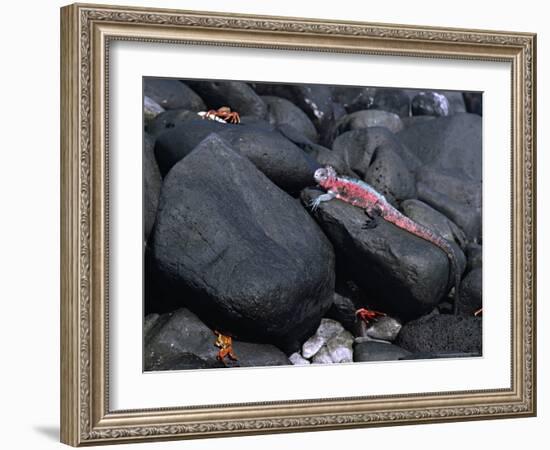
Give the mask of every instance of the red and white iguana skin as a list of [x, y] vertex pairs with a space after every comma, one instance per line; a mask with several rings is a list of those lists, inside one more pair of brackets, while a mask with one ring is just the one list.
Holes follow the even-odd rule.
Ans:
[[331, 166], [315, 170], [314, 179], [327, 193], [319, 196], [310, 203], [313, 211], [322, 203], [336, 198], [364, 210], [369, 219], [365, 228], [369, 228], [373, 221], [378, 216], [400, 228], [435, 245], [444, 251], [450, 262], [455, 276], [454, 285], [455, 289], [454, 300], [454, 311], [456, 315], [459, 298], [459, 286], [461, 276], [457, 260], [452, 247], [446, 240], [428, 228], [415, 222], [397, 210], [379, 193], [370, 185], [362, 181], [342, 176], [338, 176]]

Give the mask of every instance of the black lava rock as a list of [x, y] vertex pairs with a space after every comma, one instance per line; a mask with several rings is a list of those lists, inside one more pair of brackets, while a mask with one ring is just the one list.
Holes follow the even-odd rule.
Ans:
[[402, 347], [414, 353], [419, 352], [459, 352], [481, 354], [482, 348], [482, 323], [481, 318], [471, 316], [467, 317], [457, 315], [439, 314], [427, 316], [406, 324], [402, 328], [396, 343]]
[[447, 117], [439, 117], [433, 120], [418, 123], [405, 129], [398, 134], [399, 139], [406, 146], [423, 162], [425, 167], [438, 171], [450, 171], [458, 178], [477, 182], [481, 182], [482, 170], [482, 151], [481, 117], [472, 114], [462, 113]]
[[199, 120], [199, 117], [197, 113], [186, 109], [175, 109], [166, 111], [158, 115], [146, 125], [146, 131], [153, 136], [158, 136], [164, 132], [177, 126], [188, 120]]
[[185, 109], [198, 112], [207, 108], [201, 98], [191, 89], [180, 81], [172, 79], [152, 78], [145, 78], [144, 85], [144, 95], [152, 99], [166, 110], [179, 109]]
[[162, 180], [157, 163], [154, 156], [154, 138], [147, 134], [144, 134], [143, 151], [143, 228], [144, 238], [147, 239], [154, 224], [162, 182]]
[[[433, 309], [450, 288], [450, 266], [447, 255], [436, 246], [379, 218], [375, 229], [363, 229], [366, 217], [362, 210], [339, 200], [321, 203], [313, 214], [333, 244], [337, 254], [339, 270], [348, 274], [353, 281], [368, 294], [365, 304], [403, 320], [408, 320], [420, 316]], [[319, 195], [319, 191], [307, 189], [302, 192], [302, 200], [306, 205]], [[458, 258], [460, 253], [457, 249], [456, 253]]]
[[350, 130], [354, 130], [375, 127], [382, 127], [387, 129], [393, 133], [397, 133], [404, 128], [401, 118], [394, 113], [380, 110], [363, 110], [351, 113], [344, 116], [337, 121], [335, 127], [335, 133], [338, 135]]
[[326, 139], [335, 119], [332, 92], [328, 86], [311, 84], [310, 85], [302, 84], [289, 85], [287, 84], [278, 84], [256, 83], [254, 88], [259, 94], [264, 95], [275, 96], [287, 99], [307, 114], [317, 129], [322, 144], [326, 144]]
[[416, 197], [415, 176], [410, 172], [403, 161], [397, 153], [393, 151], [391, 146], [380, 145], [376, 150], [371, 163], [365, 175], [365, 180], [380, 193], [385, 196], [387, 200], [395, 206], [402, 201]]
[[410, 110], [410, 102], [409, 97], [404, 90], [391, 88], [377, 88], [372, 108], [387, 111], [396, 114], [401, 117], [408, 117]]
[[349, 331], [354, 332], [356, 327], [357, 318], [355, 313], [358, 308], [357, 308], [352, 300], [337, 293], [334, 293], [332, 305], [326, 315], [327, 318], [333, 319], [340, 323]]
[[148, 371], [201, 369], [231, 367], [250, 367], [284, 365], [290, 365], [289, 360], [283, 352], [272, 345], [251, 343], [233, 340], [233, 350], [237, 358], [236, 362], [227, 358], [224, 362], [217, 360], [219, 348], [215, 346], [216, 336], [197, 316], [187, 309], [180, 309], [174, 312], [158, 316], [155, 321], [160, 322], [160, 326], [156, 326], [145, 336], [144, 349], [144, 367]]
[[262, 100], [266, 103], [268, 110], [267, 118], [270, 123], [279, 127], [283, 125], [291, 126], [311, 141], [315, 143], [319, 140], [317, 132], [312, 122], [303, 111], [287, 99], [273, 96], [261, 96]]
[[206, 102], [208, 109], [217, 109], [224, 106], [230, 107], [232, 111], [236, 111], [242, 116], [252, 116], [263, 119], [267, 116], [267, 108], [264, 102], [254, 91], [248, 84], [240, 81], [217, 81], [187, 80], [186, 83], [200, 95], [202, 99]]
[[482, 246], [474, 243], [472, 243], [467, 246], [466, 250], [467, 260], [467, 266], [466, 270], [468, 271], [472, 270], [476, 268], [482, 268]]
[[186, 121], [175, 128], [162, 133], [158, 138], [155, 148], [155, 153], [161, 172], [165, 176], [174, 165], [192, 151], [201, 141], [214, 132], [224, 141], [241, 154], [249, 159], [274, 182], [283, 189], [290, 191], [298, 191], [302, 188], [313, 183], [313, 174], [318, 165], [299, 148], [279, 133], [254, 126], [224, 124], [207, 120], [196, 119]]
[[450, 102], [445, 95], [437, 92], [420, 92], [411, 100], [411, 112], [413, 116], [429, 115], [430, 116], [439, 116], [444, 117], [452, 114]]
[[483, 100], [482, 93], [476, 92], [464, 92], [463, 95], [466, 108], [466, 112], [476, 114], [482, 116], [483, 104]]
[[374, 97], [376, 93], [376, 88], [364, 87], [340, 86], [333, 86], [331, 88], [334, 101], [342, 105], [347, 113], [351, 113], [356, 111], [369, 109], [374, 105]]
[[481, 182], [458, 177], [452, 171], [448, 173], [427, 169], [421, 169], [416, 172], [418, 198], [445, 215], [460, 227], [470, 241], [480, 241], [482, 229], [482, 197]]
[[399, 360], [410, 355], [410, 352], [396, 345], [388, 343], [384, 343], [373, 341], [358, 342], [354, 346], [354, 353], [353, 357], [355, 362], [386, 361]]
[[482, 307], [482, 270], [480, 267], [469, 272], [462, 281], [460, 289], [461, 294], [460, 297], [460, 301], [458, 307], [459, 312], [467, 315], [471, 315]]
[[278, 344], [285, 349], [296, 349], [301, 341], [313, 333], [331, 304], [334, 285], [334, 257], [332, 247], [316, 224], [298, 202], [277, 187], [249, 161], [230, 148], [225, 141], [213, 134], [172, 169], [164, 181], [156, 223], [151, 240], [151, 259], [163, 284], [207, 322], [221, 331], [227, 331], [239, 339]]

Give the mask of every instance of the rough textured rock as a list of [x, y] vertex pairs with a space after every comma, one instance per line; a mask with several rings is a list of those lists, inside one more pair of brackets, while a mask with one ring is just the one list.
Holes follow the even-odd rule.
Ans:
[[205, 109], [206, 107], [204, 103], [196, 93], [186, 85], [179, 81], [174, 79], [152, 78], [145, 78], [144, 85], [144, 95], [148, 97], [157, 103], [165, 109], [169, 110], [176, 109], [185, 109], [197, 112]]
[[242, 155], [247, 157], [251, 161], [278, 186], [288, 191], [297, 191], [304, 187], [312, 184], [313, 174], [318, 165], [299, 148], [279, 133], [254, 126], [222, 124], [210, 121], [199, 120], [188, 120], [176, 128], [166, 131], [158, 137], [155, 149], [155, 153], [161, 172], [164, 176], [179, 161], [187, 155], [208, 136], [215, 132], [219, 137]]
[[482, 230], [482, 197], [481, 182], [475, 182], [459, 178], [454, 175], [423, 168], [416, 173], [418, 198], [446, 216], [456, 224], [465, 234], [469, 241], [480, 241]]
[[329, 352], [326, 346], [324, 346], [313, 356], [312, 361], [313, 364], [333, 364], [333, 362]]
[[471, 315], [482, 307], [482, 268], [476, 268], [467, 274], [462, 281], [460, 289], [461, 293], [458, 308], [460, 312], [467, 315]]
[[468, 317], [442, 314], [437, 315], [430, 315], [404, 325], [395, 343], [412, 352], [460, 352], [482, 354], [482, 323], [480, 318], [476, 317]]
[[162, 180], [154, 154], [154, 138], [146, 133], [144, 134], [143, 151], [143, 234], [145, 239], [147, 239], [154, 224], [162, 182]]
[[482, 139], [481, 118], [473, 114], [462, 113], [447, 117], [442, 117], [416, 124], [405, 129], [398, 134], [399, 139], [424, 163], [425, 167], [431, 168], [436, 171], [448, 171], [452, 173], [458, 178], [477, 182], [481, 182], [482, 170]]
[[[336, 251], [341, 271], [345, 271], [355, 283], [367, 293], [369, 306], [401, 319], [409, 319], [420, 316], [431, 310], [450, 289], [449, 276], [450, 265], [446, 254], [435, 246], [383, 220], [379, 220], [376, 227], [368, 230], [363, 229], [365, 216], [362, 210], [338, 200], [322, 203], [313, 214], [331, 241]], [[319, 195], [319, 191], [307, 189], [302, 192], [302, 203], [307, 204]], [[457, 249], [457, 258], [460, 253]]]
[[303, 111], [288, 100], [283, 98], [272, 96], [261, 96], [262, 100], [267, 104], [267, 116], [269, 123], [277, 126], [286, 125], [291, 126], [306, 137], [313, 142], [318, 142], [318, 135], [314, 125], [308, 117]]
[[353, 302], [350, 298], [343, 296], [337, 293], [334, 293], [332, 306], [325, 316], [334, 320], [342, 324], [342, 326], [348, 330], [355, 330], [356, 323], [357, 321], [355, 313], [358, 308], [356, 308]]
[[366, 336], [370, 337], [374, 339], [383, 340], [393, 342], [396, 338], [402, 328], [402, 324], [397, 320], [393, 318], [388, 316], [384, 316], [374, 321], [371, 325], [367, 327], [366, 332]]
[[364, 179], [375, 152], [379, 147], [388, 148], [398, 155], [406, 165], [408, 169], [414, 171], [422, 163], [408, 149], [404, 148], [392, 132], [385, 128], [381, 127], [372, 127], [367, 129], [359, 129], [346, 132], [337, 136], [332, 145], [333, 152], [337, 154], [344, 162], [347, 167]]
[[241, 116], [252, 116], [264, 119], [267, 113], [267, 108], [264, 102], [247, 83], [236, 81], [194, 81], [188, 80], [187, 84], [198, 93], [207, 105], [208, 109], [217, 109], [223, 106], [228, 106], [234, 111], [238, 112]]
[[421, 92], [414, 97], [411, 102], [411, 112], [413, 116], [425, 115], [434, 116], [448, 116], [452, 114], [450, 103], [446, 96], [440, 93], [431, 91], [433, 92]]
[[[317, 328], [321, 318], [331, 305], [334, 282], [334, 256], [330, 244], [306, 211], [293, 199], [270, 182], [251, 162], [234, 151], [222, 140], [213, 134], [172, 169], [164, 181], [156, 223], [152, 236], [150, 257], [162, 282], [181, 298], [209, 324], [240, 339], [281, 344], [286, 350], [296, 347]], [[184, 296], [186, 290], [192, 294]]]
[[356, 111], [370, 109], [374, 103], [374, 97], [376, 93], [376, 88], [366, 87], [338, 86], [333, 86], [331, 88], [334, 101], [342, 105], [347, 113], [351, 113]]
[[[146, 131], [154, 136], [158, 136], [164, 132], [177, 126], [188, 120], [199, 120], [200, 118], [197, 113], [186, 109], [175, 109], [166, 111], [158, 115], [146, 124]], [[218, 127], [222, 125], [218, 123]], [[208, 122], [205, 119], [204, 122]]]
[[374, 189], [386, 197], [387, 200], [395, 206], [404, 200], [416, 197], [415, 179], [412, 173], [410, 172], [401, 158], [390, 146], [380, 145], [376, 150], [372, 158], [372, 161], [365, 175], [365, 181], [371, 185]]
[[319, 134], [321, 143], [326, 143], [326, 133], [330, 130], [335, 119], [331, 90], [328, 86], [311, 84], [298, 84], [294, 85], [282, 84], [255, 83], [255, 91], [262, 95], [278, 96], [288, 100], [305, 112], [314, 124]]
[[187, 309], [180, 309], [162, 316], [154, 315], [148, 315], [145, 322], [149, 329], [145, 336], [144, 362], [145, 370], [172, 370], [199, 369], [223, 367], [248, 367], [286, 365], [291, 364], [284, 353], [272, 345], [260, 344], [238, 341], [233, 341], [233, 350], [237, 357], [237, 361], [228, 360], [227, 364], [217, 359], [218, 349], [215, 345], [216, 336], [197, 316]]
[[353, 362], [353, 347], [354, 339], [352, 335], [347, 330], [337, 334], [328, 340], [326, 344], [327, 349], [331, 359], [333, 363], [346, 363]]
[[316, 354], [332, 337], [345, 331], [342, 325], [334, 320], [330, 319], [322, 319], [320, 324], [314, 335], [312, 336], [303, 343], [301, 355], [305, 358], [310, 358]]
[[409, 97], [404, 90], [391, 88], [378, 88], [375, 95], [372, 108], [390, 112], [396, 114], [401, 117], [405, 117], [409, 116], [410, 108], [410, 102]]
[[410, 352], [393, 344], [368, 341], [355, 344], [354, 349], [354, 362], [385, 361], [398, 360], [410, 355]]
[[391, 112], [379, 110], [362, 110], [346, 115], [337, 121], [336, 126], [336, 130], [337, 134], [341, 134], [347, 131], [372, 127], [383, 127], [394, 133], [397, 133], [404, 129], [403, 124], [399, 116]]
[[406, 215], [415, 221], [433, 230], [443, 237], [448, 240], [457, 242], [461, 247], [465, 246], [466, 237], [463, 231], [453, 222], [445, 216], [425, 203], [415, 199], [411, 199], [401, 203], [401, 208], [405, 215]]

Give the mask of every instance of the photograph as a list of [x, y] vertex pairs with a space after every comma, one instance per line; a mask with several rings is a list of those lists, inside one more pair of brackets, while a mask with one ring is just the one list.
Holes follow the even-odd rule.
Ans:
[[482, 152], [483, 92], [395, 87], [359, 86], [155, 77], [143, 77], [143, 371], [159, 371], [399, 361], [394, 370], [413, 359], [482, 357]]

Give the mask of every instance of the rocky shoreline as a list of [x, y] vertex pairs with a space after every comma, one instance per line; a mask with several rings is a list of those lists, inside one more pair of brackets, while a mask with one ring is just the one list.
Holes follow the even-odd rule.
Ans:
[[[482, 355], [482, 318], [473, 314], [482, 307], [481, 150], [481, 96], [475, 93], [379, 88], [159, 79], [145, 79], [143, 167], [144, 185], [144, 370], [172, 370], [355, 362], [477, 356]], [[461, 270], [459, 314], [452, 314], [454, 301], [449, 261], [443, 252], [435, 246], [383, 220], [366, 230], [363, 210], [338, 200], [322, 203], [314, 212], [309, 205], [321, 193], [313, 178], [314, 170], [329, 164], [340, 174], [367, 182], [405, 215], [436, 232], [452, 245]], [[204, 113], [227, 106], [240, 115], [238, 123], [203, 119]], [[229, 336], [235, 358], [220, 358], [220, 345], [216, 346], [216, 335]], [[355, 315], [359, 308], [373, 309], [386, 314], [366, 324]]]

